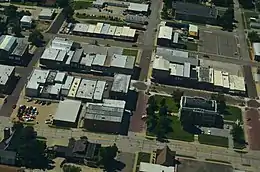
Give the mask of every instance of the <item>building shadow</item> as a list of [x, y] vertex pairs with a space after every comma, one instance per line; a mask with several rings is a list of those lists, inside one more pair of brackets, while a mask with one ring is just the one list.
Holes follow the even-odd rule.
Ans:
[[129, 126], [130, 124], [130, 120], [131, 116], [130, 113], [126, 113], [126, 111], [123, 116], [122, 122], [121, 125], [121, 131], [118, 133], [121, 135], [126, 135], [124, 136], [128, 135]]
[[120, 172], [124, 169], [126, 165], [124, 165], [126, 164], [122, 162], [117, 160], [113, 160], [113, 162], [111, 162], [111, 166], [109, 167], [110, 168], [105, 170], [108, 172], [118, 172], [116, 171]]
[[195, 134], [201, 134], [202, 132], [202, 130], [198, 127], [194, 125], [192, 125], [184, 124], [183, 127], [184, 130], [190, 133]]
[[19, 76], [15, 76], [11, 79], [13, 80], [9, 80], [11, 81], [9, 82], [7, 88], [6, 86], [5, 94], [10, 95], [11, 95], [14, 90], [15, 89], [17, 84], [21, 77]]

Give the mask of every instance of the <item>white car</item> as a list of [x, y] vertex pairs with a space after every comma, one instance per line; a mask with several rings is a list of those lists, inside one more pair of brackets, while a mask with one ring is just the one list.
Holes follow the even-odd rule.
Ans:
[[46, 119], [45, 122], [45, 124], [52, 124], [52, 120], [50, 119]]
[[208, 130], [207, 133], [209, 135], [211, 135], [211, 130]]

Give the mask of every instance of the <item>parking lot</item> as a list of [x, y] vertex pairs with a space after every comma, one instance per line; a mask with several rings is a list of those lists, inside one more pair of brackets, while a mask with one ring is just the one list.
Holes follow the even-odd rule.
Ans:
[[75, 14], [76, 13], [83, 14], [85, 13], [87, 15], [92, 15], [92, 18], [97, 18], [99, 16], [110, 16], [122, 18], [124, 17], [123, 15], [123, 11], [126, 9], [121, 7], [108, 6], [108, 7], [99, 10], [98, 8], [91, 8], [76, 10]]
[[231, 126], [229, 125], [224, 125], [224, 129], [215, 128], [201, 127], [201, 130], [204, 131], [205, 135], [206, 134], [210, 131], [210, 134], [216, 136], [227, 137], [231, 136], [230, 135]]
[[238, 58], [239, 56], [239, 51], [238, 47], [239, 41], [238, 43], [238, 38], [236, 37], [231, 33], [220, 31], [215, 31], [203, 30], [204, 29], [200, 30], [199, 50], [199, 52], [201, 52], [211, 54], [215, 54], [217, 55], [231, 57]]
[[[18, 111], [20, 106], [24, 106], [26, 107], [23, 114], [24, 116], [28, 116], [28, 121], [26, 121], [27, 117], [22, 119], [26, 120], [24, 121], [29, 123], [34, 124], [38, 123], [38, 125], [47, 127], [47, 123], [46, 125], [45, 122], [46, 120], [51, 118], [50, 114], [51, 115], [53, 116], [55, 114], [58, 104], [58, 103], [51, 102], [51, 104], [50, 104], [45, 101], [40, 102], [38, 100], [36, 104], [36, 100], [32, 100], [28, 102], [28, 99], [26, 99], [22, 96], [20, 96], [20, 97], [17, 104], [15, 109], [12, 114], [11, 117], [12, 120], [19, 120], [17, 117]], [[26, 110], [27, 108], [27, 107], [31, 110]], [[34, 113], [36, 111], [39, 113]], [[35, 120], [34, 118], [33, 116], [35, 116]], [[44, 102], [46, 103], [41, 103]], [[36, 110], [33, 110], [34, 109]], [[30, 117], [31, 116], [33, 117]]]

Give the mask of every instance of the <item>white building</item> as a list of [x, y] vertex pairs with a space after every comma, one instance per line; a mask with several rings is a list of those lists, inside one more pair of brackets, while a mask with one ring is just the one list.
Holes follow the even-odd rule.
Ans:
[[259, 61], [260, 61], [260, 43], [253, 43], [254, 59], [254, 60]]
[[26, 16], [26, 15], [22, 17], [20, 21], [20, 26], [23, 28], [31, 28], [32, 24], [33, 21], [31, 16]]
[[130, 3], [127, 10], [133, 13], [139, 13], [146, 14], [148, 13], [149, 5], [147, 4], [131, 3]]
[[175, 170], [175, 167], [169, 167], [157, 164], [148, 163], [144, 162], [142, 162], [140, 163], [139, 172], [175, 172], [176, 168]]
[[28, 82], [27, 83], [25, 90], [25, 92], [26, 96], [33, 97], [37, 97], [39, 94], [41, 89], [40, 84], [45, 84], [48, 76], [50, 72], [49, 70], [45, 70], [35, 69], [32, 73]]
[[157, 40], [157, 44], [160, 45], [169, 46], [171, 43], [172, 42], [173, 28], [166, 26], [161, 26], [160, 25], [159, 32]]
[[55, 12], [55, 10], [54, 9], [44, 8], [43, 8], [38, 17], [39, 19], [46, 20], [52, 20], [54, 16]]
[[81, 108], [81, 101], [79, 101], [67, 99], [67, 100], [62, 101], [61, 100], [59, 104], [56, 112], [53, 119], [53, 124], [56, 125], [70, 127], [75, 127], [77, 126], [77, 122], [78, 118]]

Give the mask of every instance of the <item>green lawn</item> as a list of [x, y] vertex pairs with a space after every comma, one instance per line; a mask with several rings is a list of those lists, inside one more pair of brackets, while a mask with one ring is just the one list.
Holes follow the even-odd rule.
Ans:
[[178, 109], [178, 104], [174, 101], [172, 97], [163, 96], [157, 95], [155, 95], [155, 98], [157, 105], [160, 105], [161, 100], [164, 99], [166, 100], [166, 104], [168, 108], [169, 111], [171, 112], [178, 113], [179, 107]]
[[197, 51], [198, 49], [198, 44], [196, 43], [187, 41], [186, 43], [187, 49], [188, 50], [193, 51]]
[[200, 136], [199, 134], [198, 141], [202, 144], [212, 145], [215, 146], [228, 147], [228, 138], [224, 137], [210, 135], [202, 134]]
[[123, 49], [122, 55], [130, 56], [134, 56], [137, 57], [138, 51], [139, 50], [131, 49]]
[[149, 163], [150, 161], [151, 154], [150, 153], [142, 152], [138, 152], [138, 153], [137, 157], [138, 155], [137, 159], [136, 168], [136, 172], [140, 171], [139, 170], [140, 162], [145, 162]]
[[73, 4], [73, 9], [75, 10], [84, 9], [88, 8], [92, 6], [92, 2], [94, 2], [90, 0], [88, 1], [74, 1]]
[[[189, 142], [193, 142], [194, 140], [194, 135], [184, 130], [183, 129], [180, 121], [178, 117], [176, 116], [171, 116], [169, 117], [172, 123], [171, 129], [173, 130], [167, 134], [166, 137], [168, 139], [179, 140]], [[147, 131], [147, 135], [150, 136], [151, 136], [155, 137], [155, 133], [154, 135], [153, 131]]]
[[192, 142], [194, 141], [194, 135], [183, 130], [181, 123], [178, 117], [174, 116], [171, 116], [170, 118], [172, 121], [172, 132], [168, 133], [166, 137], [169, 139], [179, 140], [183, 141]]
[[238, 120], [242, 122], [242, 113], [240, 108], [232, 106], [227, 106], [226, 111], [224, 114], [224, 120], [235, 121], [238, 119]]

